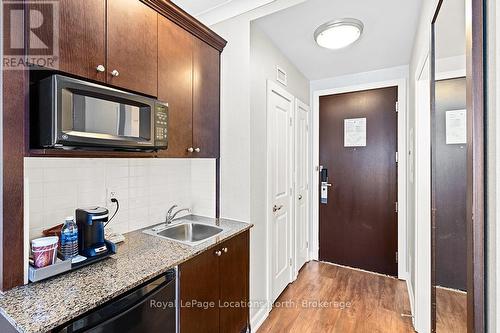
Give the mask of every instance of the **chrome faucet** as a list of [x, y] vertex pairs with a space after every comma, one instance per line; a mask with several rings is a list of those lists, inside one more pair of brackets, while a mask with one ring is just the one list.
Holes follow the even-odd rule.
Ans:
[[186, 208], [178, 210], [174, 213], [173, 212], [174, 209], [178, 207], [178, 205], [173, 205], [168, 211], [166, 217], [166, 221], [167, 225], [171, 224], [172, 222], [178, 214], [184, 211], [191, 213], [191, 209], [190, 208]]

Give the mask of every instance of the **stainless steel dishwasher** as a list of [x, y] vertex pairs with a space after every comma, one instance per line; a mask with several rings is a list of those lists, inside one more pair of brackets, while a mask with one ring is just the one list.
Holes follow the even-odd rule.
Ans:
[[174, 333], [178, 332], [177, 274], [177, 269], [172, 269], [157, 278], [147, 282], [117, 298], [52, 331], [53, 332], [78, 333], [82, 332], [95, 333]]

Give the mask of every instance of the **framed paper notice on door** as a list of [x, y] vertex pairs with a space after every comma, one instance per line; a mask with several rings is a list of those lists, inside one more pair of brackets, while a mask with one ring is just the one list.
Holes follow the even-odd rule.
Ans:
[[466, 110], [452, 110], [450, 111], [446, 111], [446, 144], [466, 144], [467, 138], [466, 114]]
[[344, 147], [366, 147], [366, 118], [356, 118], [352, 119], [344, 119]]

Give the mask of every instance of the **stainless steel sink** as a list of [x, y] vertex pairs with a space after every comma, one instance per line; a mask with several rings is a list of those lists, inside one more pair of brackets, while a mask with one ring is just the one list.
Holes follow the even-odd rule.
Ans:
[[168, 239], [191, 245], [195, 245], [205, 241], [221, 233], [224, 229], [220, 227], [201, 223], [197, 223], [190, 221], [180, 221], [172, 225], [162, 224], [146, 230], [143, 232], [151, 235]]

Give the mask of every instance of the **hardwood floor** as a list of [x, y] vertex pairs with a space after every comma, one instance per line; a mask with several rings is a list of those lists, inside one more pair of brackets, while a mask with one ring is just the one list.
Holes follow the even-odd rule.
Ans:
[[467, 293], [436, 287], [436, 333], [467, 333]]
[[[302, 333], [309, 332], [366, 333], [401, 333], [414, 332], [410, 317], [404, 317], [400, 314], [410, 314], [410, 306], [405, 282], [393, 278], [328, 264], [316, 262], [309, 262], [302, 269], [297, 280], [288, 286], [279, 298], [269, 316], [259, 329], [257, 333], [298, 332]], [[324, 302], [319, 305], [318, 301]]]

